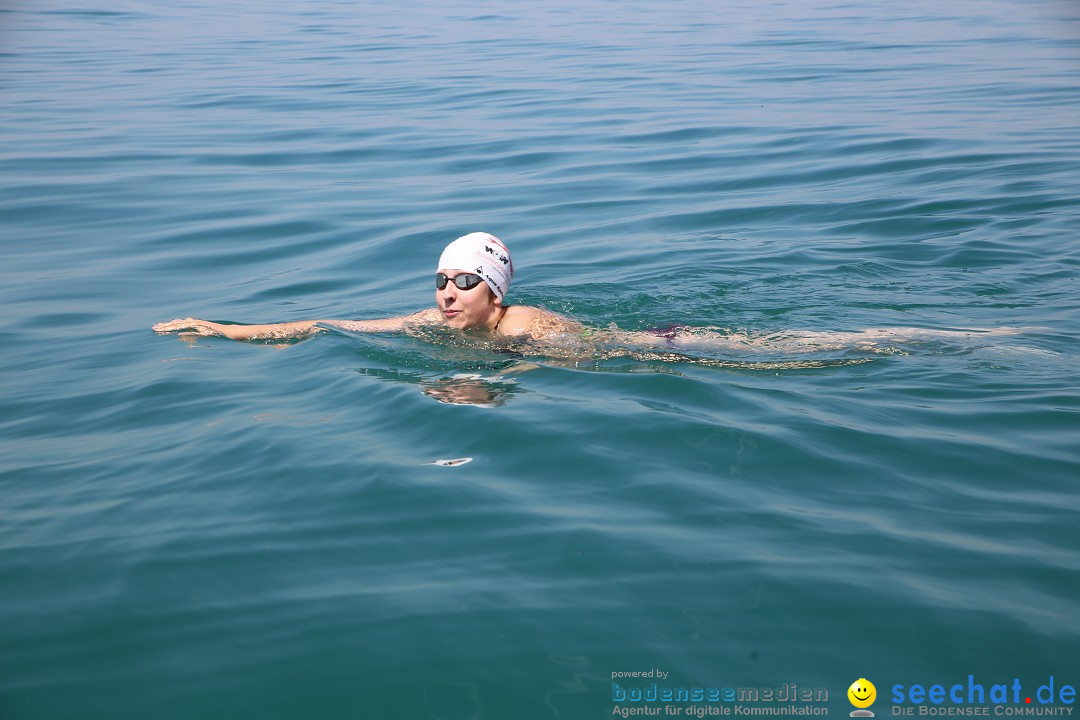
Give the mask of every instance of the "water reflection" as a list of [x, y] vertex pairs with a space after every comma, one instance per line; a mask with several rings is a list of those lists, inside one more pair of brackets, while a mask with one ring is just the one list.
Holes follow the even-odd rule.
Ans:
[[458, 373], [450, 376], [434, 377], [420, 373], [374, 368], [362, 368], [357, 371], [361, 374], [380, 378], [389, 381], [414, 385], [426, 395], [442, 403], [460, 405], [470, 405], [484, 407], [494, 407], [504, 404], [513, 395], [523, 391], [512, 379], [505, 376], [528, 369], [519, 366], [487, 376], [476, 373]]

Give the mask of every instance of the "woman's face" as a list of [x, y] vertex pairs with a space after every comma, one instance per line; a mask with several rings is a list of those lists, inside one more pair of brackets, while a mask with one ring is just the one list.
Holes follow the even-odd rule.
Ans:
[[449, 279], [444, 288], [436, 290], [436, 303], [445, 321], [449, 326], [462, 330], [477, 328], [495, 329], [501, 314], [501, 299], [497, 298], [485, 282], [481, 281], [473, 288], [466, 290], [457, 287], [453, 281], [458, 275], [471, 274], [470, 271], [458, 269], [440, 269], [439, 273], [444, 274]]

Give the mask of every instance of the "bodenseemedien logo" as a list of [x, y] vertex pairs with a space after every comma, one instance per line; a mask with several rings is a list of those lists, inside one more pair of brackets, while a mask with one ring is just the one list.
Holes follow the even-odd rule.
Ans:
[[876, 698], [876, 688], [871, 682], [864, 678], [858, 678], [849, 688], [847, 693], [849, 700], [856, 709], [850, 713], [850, 717], [874, 717], [874, 713], [868, 709], [874, 702]]

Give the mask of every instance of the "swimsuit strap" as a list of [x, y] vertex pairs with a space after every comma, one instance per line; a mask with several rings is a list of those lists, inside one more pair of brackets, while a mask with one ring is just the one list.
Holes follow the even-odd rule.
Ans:
[[497, 332], [502, 322], [505, 317], [508, 307], [503, 307], [502, 312], [493, 330], [495, 332]]

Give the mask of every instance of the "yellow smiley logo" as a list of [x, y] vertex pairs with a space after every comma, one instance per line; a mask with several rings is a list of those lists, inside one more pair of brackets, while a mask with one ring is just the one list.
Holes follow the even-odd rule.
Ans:
[[863, 709], [872, 705], [876, 698], [876, 688], [872, 683], [864, 678], [860, 678], [851, 685], [848, 690], [848, 697], [853, 706]]

